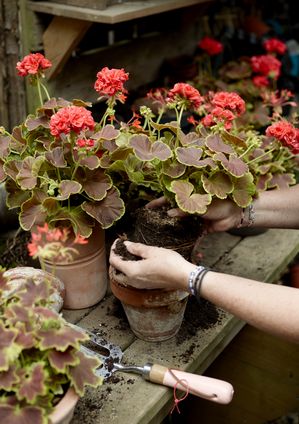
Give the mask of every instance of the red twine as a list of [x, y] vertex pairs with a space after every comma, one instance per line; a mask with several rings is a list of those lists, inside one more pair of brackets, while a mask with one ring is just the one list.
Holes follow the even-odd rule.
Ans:
[[[176, 409], [179, 414], [180, 414], [180, 411], [178, 406], [179, 402], [180, 402], [187, 398], [187, 397], [189, 393], [189, 386], [187, 381], [183, 379], [182, 380], [176, 378], [178, 377], [173, 373], [171, 369], [169, 369], [169, 371], [175, 379], [177, 379], [177, 380], [174, 386], [174, 404], [172, 409], [170, 412], [171, 415], [175, 409]], [[179, 399], [176, 395], [177, 386], [180, 384], [186, 388], [186, 393], [180, 398]]]

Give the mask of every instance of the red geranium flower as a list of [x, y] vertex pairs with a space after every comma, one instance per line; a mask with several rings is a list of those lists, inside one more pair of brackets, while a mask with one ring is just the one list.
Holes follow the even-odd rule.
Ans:
[[280, 75], [281, 63], [278, 59], [271, 55], [258, 55], [260, 56], [255, 56], [251, 57], [251, 63], [252, 69], [254, 72], [264, 76], [269, 77], [274, 79], [278, 79], [279, 75]]
[[55, 114], [51, 116], [50, 123], [50, 128], [51, 134], [55, 136], [59, 136], [62, 134], [68, 134], [72, 131], [79, 133], [84, 130], [93, 130], [95, 125], [91, 112], [83, 107], [75, 106], [71, 106], [62, 108]]
[[172, 89], [168, 92], [167, 102], [172, 103], [178, 102], [185, 101], [192, 107], [196, 109], [200, 106], [203, 100], [203, 99], [198, 90], [189, 84], [185, 83], [176, 83]]
[[33, 53], [24, 57], [22, 61], [17, 62], [16, 68], [18, 71], [18, 75], [20, 76], [35, 75], [52, 66], [52, 63], [41, 54], [39, 53]]
[[287, 48], [286, 44], [278, 39], [274, 38], [271, 38], [264, 41], [263, 46], [268, 53], [276, 53], [282, 55], [286, 52]]
[[233, 92], [216, 92], [211, 101], [212, 105], [223, 109], [227, 109], [237, 114], [238, 115], [240, 115], [245, 112], [246, 107], [245, 106], [245, 102], [237, 93]]
[[262, 75], [256, 75], [258, 76], [254, 76], [252, 80], [254, 85], [257, 87], [267, 87], [271, 84], [270, 83], [267, 77]]
[[127, 97], [125, 95], [127, 92], [123, 85], [128, 79], [129, 74], [125, 72], [123, 68], [121, 69], [109, 69], [108, 67], [104, 67], [102, 70], [97, 73], [97, 79], [94, 85], [95, 90], [102, 96], [114, 97], [123, 103]]
[[208, 55], [213, 56], [218, 54], [222, 52], [223, 51], [223, 47], [222, 43], [210, 37], [206, 36], [198, 43], [198, 47], [199, 47], [207, 53]]

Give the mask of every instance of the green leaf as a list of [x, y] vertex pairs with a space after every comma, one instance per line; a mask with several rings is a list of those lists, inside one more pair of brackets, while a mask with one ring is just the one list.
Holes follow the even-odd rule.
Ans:
[[246, 150], [247, 146], [247, 145], [245, 141], [241, 138], [229, 132], [225, 131], [223, 131], [222, 136], [223, 140], [230, 143], [236, 146], [245, 148]]
[[54, 224], [55, 222], [64, 221], [70, 222], [75, 233], [77, 235], [79, 234], [86, 238], [90, 236], [92, 232], [93, 220], [86, 215], [80, 205], [76, 208], [71, 208], [70, 210], [66, 207], [61, 208], [53, 215], [49, 221], [49, 223]]
[[45, 153], [45, 156], [48, 162], [50, 162], [54, 167], [61, 168], [65, 168], [67, 165], [67, 163], [64, 157], [64, 155], [63, 148], [59, 146], [60, 147], [55, 147], [54, 149], [50, 151]]
[[109, 175], [106, 175], [104, 169], [98, 169], [94, 170], [84, 169], [79, 168], [77, 175], [77, 180], [82, 186], [83, 191], [88, 195], [91, 199], [99, 201], [105, 198], [107, 191], [113, 186], [112, 180]]
[[6, 405], [0, 404], [0, 423], [19, 424], [48, 424], [48, 419], [44, 416], [44, 412], [42, 408], [38, 406], [25, 406], [20, 408], [19, 406]]
[[36, 187], [40, 169], [45, 160], [46, 159], [40, 156], [36, 158], [32, 157], [27, 157], [22, 161], [22, 165], [17, 176], [17, 181], [20, 185], [23, 190], [31, 190]]
[[19, 218], [20, 224], [23, 229], [27, 231], [31, 229], [34, 225], [42, 225], [45, 221], [47, 217], [47, 209], [43, 206], [43, 202], [47, 196], [43, 191], [39, 190], [35, 190], [31, 198], [23, 203], [21, 207], [21, 212], [20, 210]]
[[152, 160], [156, 158], [162, 161], [169, 159], [172, 155], [171, 149], [167, 145], [160, 141], [151, 142], [149, 138], [145, 135], [134, 135], [130, 141], [130, 145], [133, 149], [136, 155], [140, 160], [144, 161], [148, 161]]
[[68, 199], [72, 195], [80, 193], [82, 189], [82, 185], [76, 181], [66, 180], [62, 180], [64, 181], [61, 181], [58, 187], [58, 189], [60, 194], [55, 198], [60, 201]]
[[17, 357], [19, 352], [14, 350], [14, 343], [13, 343], [16, 338], [18, 332], [14, 329], [6, 329], [3, 324], [4, 323], [0, 322], [0, 371], [7, 371], [9, 368], [9, 364], [13, 362], [14, 358], [16, 358]]
[[272, 175], [272, 177], [268, 184], [268, 188], [272, 189], [273, 188], [277, 187], [279, 189], [283, 189], [287, 188], [291, 185], [295, 184], [296, 182], [295, 176], [294, 175], [289, 173], [285, 174], [277, 174], [279, 173]]
[[45, 383], [47, 377], [47, 373], [45, 369], [45, 363], [41, 362], [37, 362], [25, 365], [23, 369], [19, 371], [20, 382], [20, 386], [17, 392], [17, 398], [20, 400], [24, 399], [29, 403], [34, 404], [38, 396], [42, 396], [46, 394], [48, 389]]
[[214, 161], [220, 161], [224, 169], [228, 171], [231, 175], [236, 177], [240, 177], [244, 175], [248, 172], [248, 165], [235, 155], [234, 154], [230, 154], [228, 158], [222, 153], [218, 153], [213, 156]]
[[215, 152], [219, 152], [228, 153], [226, 154], [234, 153], [234, 151], [232, 147], [226, 143], [223, 142], [219, 134], [214, 134], [216, 135], [212, 135], [208, 136], [205, 143], [206, 145], [211, 151]]
[[81, 206], [84, 211], [98, 222], [99, 222], [102, 228], [106, 229], [113, 225], [116, 220], [120, 219], [124, 215], [125, 211], [125, 206], [123, 200], [121, 199], [119, 191], [114, 187], [107, 191], [106, 197], [102, 201], [96, 202], [92, 202], [85, 201]]
[[98, 387], [99, 384], [101, 384], [102, 379], [95, 375], [95, 371], [102, 363], [95, 357], [90, 357], [86, 355], [79, 351], [74, 353], [80, 362], [80, 366], [70, 367], [69, 370], [69, 375], [71, 379], [73, 387], [79, 396], [84, 396], [84, 386], [88, 384], [93, 387]]
[[253, 181], [253, 177], [251, 173], [248, 173], [243, 176], [234, 180], [234, 189], [232, 193], [233, 200], [234, 200], [237, 205], [243, 208], [247, 207], [252, 201], [252, 197], [256, 192], [256, 187]]
[[225, 199], [229, 193], [231, 193], [233, 189], [233, 185], [231, 180], [228, 175], [223, 172], [220, 171], [215, 173], [208, 177], [202, 176], [201, 181], [202, 179], [203, 186], [206, 192], [216, 196], [217, 197], [221, 199]]
[[198, 214], [202, 214], [206, 212], [208, 206], [212, 200], [212, 196], [209, 194], [205, 194], [193, 193], [194, 187], [190, 182], [186, 181], [173, 181], [171, 184], [171, 190], [175, 193], [175, 197], [178, 207], [182, 210], [191, 214], [197, 213]]

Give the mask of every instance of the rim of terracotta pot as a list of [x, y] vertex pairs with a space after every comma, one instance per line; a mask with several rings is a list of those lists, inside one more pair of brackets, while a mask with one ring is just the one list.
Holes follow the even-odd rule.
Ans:
[[122, 273], [117, 271], [111, 264], [109, 267], [109, 276], [112, 293], [122, 302], [129, 305], [139, 307], [141, 306], [151, 308], [173, 303], [184, 299], [189, 296], [188, 292], [180, 290], [166, 289], [139, 289], [129, 285], [127, 276]]
[[[79, 396], [72, 387], [70, 387], [62, 398], [55, 407], [53, 411], [50, 415], [49, 418], [51, 423], [53, 424], [57, 424], [63, 421], [74, 409], [76, 405], [79, 400]], [[71, 421], [72, 415], [70, 415], [70, 419]]]

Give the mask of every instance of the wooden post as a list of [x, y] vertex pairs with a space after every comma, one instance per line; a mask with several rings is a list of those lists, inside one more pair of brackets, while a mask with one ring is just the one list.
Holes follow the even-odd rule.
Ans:
[[0, 80], [0, 124], [10, 129], [24, 119], [26, 112], [25, 90], [24, 81], [17, 75], [16, 64], [20, 57], [19, 47], [20, 43], [18, 4], [18, 0], [0, 0], [0, 61], [1, 65]]

